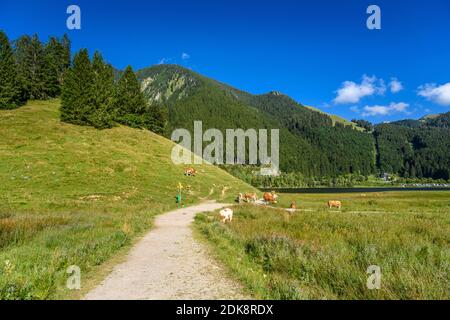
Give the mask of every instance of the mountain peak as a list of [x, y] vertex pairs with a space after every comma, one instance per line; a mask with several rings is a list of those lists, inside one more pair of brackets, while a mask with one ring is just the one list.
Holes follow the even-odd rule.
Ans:
[[282, 96], [283, 94], [281, 92], [277, 91], [271, 91], [267, 94], [275, 96]]

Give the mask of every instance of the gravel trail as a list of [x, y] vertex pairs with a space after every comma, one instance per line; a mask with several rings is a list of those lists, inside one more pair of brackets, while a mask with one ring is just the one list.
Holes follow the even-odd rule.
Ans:
[[123, 300], [185, 299], [189, 300], [208, 299], [248, 299], [242, 292], [242, 287], [227, 277], [222, 267], [209, 256], [204, 244], [199, 243], [194, 239], [191, 226], [195, 214], [202, 212], [215, 210], [227, 206], [226, 204], [208, 202], [194, 206], [175, 210], [155, 217], [155, 227], [132, 248], [125, 262], [115, 266], [111, 274], [97, 287], [88, 293], [84, 298], [88, 300], [108, 300], [112, 299]]

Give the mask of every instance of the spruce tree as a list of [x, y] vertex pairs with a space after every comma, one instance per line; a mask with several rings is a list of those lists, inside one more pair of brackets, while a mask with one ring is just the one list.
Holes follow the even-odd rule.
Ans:
[[149, 116], [147, 116], [147, 123], [146, 127], [151, 131], [155, 132], [155, 133], [163, 135], [165, 134], [165, 130], [168, 120], [168, 115], [167, 108], [163, 106], [154, 104], [156, 105], [150, 105], [145, 113]]
[[50, 62], [56, 70], [58, 82], [59, 85], [61, 85], [63, 80], [64, 74], [70, 65], [70, 41], [66, 33], [61, 40], [54, 37], [50, 38], [45, 48], [46, 56], [49, 58]]
[[141, 115], [145, 112], [146, 106], [146, 102], [143, 94], [141, 91], [140, 85], [135, 73], [134, 73], [130, 65], [125, 70], [117, 85], [114, 104], [116, 116], [121, 117], [130, 114]]
[[0, 30], [0, 109], [11, 109], [17, 107], [23, 103], [21, 95], [21, 85], [20, 85], [17, 73], [17, 69], [12, 49], [6, 34]]
[[27, 78], [26, 80], [29, 85], [29, 93], [30, 99], [46, 99], [48, 96], [46, 89], [46, 77], [45, 73], [46, 63], [44, 49], [37, 35], [34, 35], [31, 39], [28, 47], [25, 59], [25, 64], [27, 71]]
[[17, 71], [19, 80], [22, 87], [21, 89], [23, 97], [23, 100], [27, 101], [30, 97], [31, 80], [30, 73], [30, 69], [27, 62], [28, 60], [29, 47], [31, 42], [31, 37], [26, 35], [22, 36], [14, 42], [14, 54], [17, 66]]
[[114, 76], [113, 69], [111, 65], [105, 63], [101, 54], [97, 50], [94, 54], [92, 65], [94, 73], [94, 80], [95, 100], [97, 105], [105, 104], [112, 108], [112, 100], [114, 92]]
[[62, 85], [63, 79], [64, 81], [64, 76], [71, 63], [71, 42], [67, 34], [64, 34], [63, 38], [62, 38], [61, 42], [63, 49], [62, 55], [61, 58], [61, 77], [60, 82]]
[[62, 58], [64, 51], [62, 44], [55, 38], [51, 37], [45, 47], [44, 52], [43, 77], [44, 89], [46, 97], [55, 97], [59, 95], [61, 90], [60, 83], [62, 80], [62, 73], [64, 72], [62, 68]]
[[114, 90], [114, 75], [112, 66], [105, 63], [102, 56], [99, 52], [95, 52], [93, 59], [92, 66], [94, 74], [93, 90], [94, 100], [94, 111], [91, 117], [91, 125], [92, 125], [99, 129], [109, 128], [113, 126], [112, 106]]
[[95, 110], [95, 101], [93, 89], [94, 87], [94, 72], [89, 57], [87, 49], [82, 49], [74, 56], [73, 64], [66, 73], [62, 89], [61, 100], [61, 120], [65, 122], [81, 125], [90, 125], [91, 118]]

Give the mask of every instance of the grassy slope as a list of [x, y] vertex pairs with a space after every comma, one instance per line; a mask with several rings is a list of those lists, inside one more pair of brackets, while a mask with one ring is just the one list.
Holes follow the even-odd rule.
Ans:
[[[221, 170], [209, 165], [196, 166], [199, 172], [198, 177], [190, 178], [183, 176], [184, 166], [173, 166], [170, 156], [173, 143], [150, 132], [123, 127], [103, 131], [61, 123], [58, 110], [59, 100], [49, 102], [33, 102], [19, 109], [10, 111], [0, 111], [0, 241], [0, 298], [37, 298], [41, 299], [68, 296], [65, 287], [67, 265], [77, 265], [81, 267], [83, 277], [90, 275], [94, 267], [103, 264], [120, 249], [127, 246], [139, 235], [150, 228], [153, 215], [177, 206], [174, 199], [178, 182], [191, 187], [185, 189], [185, 204], [197, 203], [203, 198], [229, 200], [239, 191], [253, 189]], [[222, 198], [221, 192], [224, 186], [231, 187]], [[209, 196], [212, 187], [215, 192]]]
[[336, 115], [327, 113], [317, 108], [310, 106], [306, 106], [305, 104], [305, 107], [311, 110], [324, 114], [328, 115], [332, 120], [333, 122], [333, 124], [338, 123], [340, 123], [346, 126], [351, 126], [359, 131], [363, 132], [365, 130], [361, 127], [360, 127], [354, 123], [346, 119]]
[[[217, 255], [257, 298], [286, 299], [450, 299], [450, 218], [447, 211], [450, 206], [449, 191], [439, 192], [393, 192], [362, 195], [358, 194], [308, 195], [281, 195], [280, 207], [287, 207], [294, 199], [301, 211], [290, 217], [287, 211], [250, 206], [236, 207], [233, 223], [224, 227], [213, 215], [199, 215], [196, 220], [198, 230], [205, 240], [211, 243]], [[380, 290], [368, 290], [366, 284], [368, 276], [366, 272], [370, 264], [381, 267], [382, 279]], [[326, 209], [326, 202], [330, 199], [340, 199], [343, 203], [342, 213]]]

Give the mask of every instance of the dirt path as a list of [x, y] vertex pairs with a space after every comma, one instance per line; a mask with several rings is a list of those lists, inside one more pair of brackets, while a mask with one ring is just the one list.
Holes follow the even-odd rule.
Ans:
[[158, 216], [155, 220], [155, 226], [131, 251], [125, 262], [116, 266], [112, 272], [101, 284], [86, 295], [84, 299], [117, 299], [121, 300], [138, 299], [245, 299], [240, 286], [228, 278], [222, 268], [208, 256], [207, 251], [204, 245], [194, 240], [190, 225], [195, 215], [200, 212], [216, 210], [227, 205], [210, 202], [191, 207], [180, 209]]

